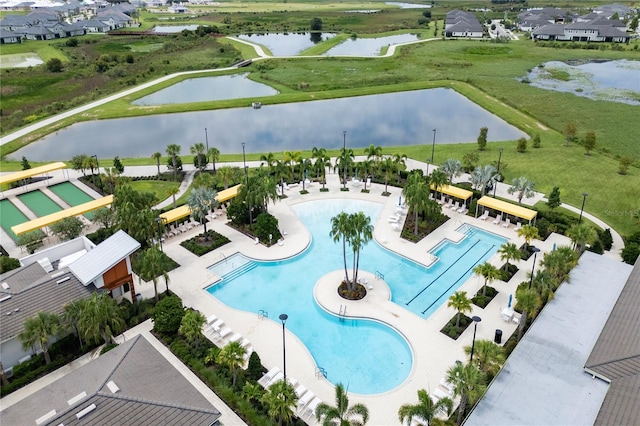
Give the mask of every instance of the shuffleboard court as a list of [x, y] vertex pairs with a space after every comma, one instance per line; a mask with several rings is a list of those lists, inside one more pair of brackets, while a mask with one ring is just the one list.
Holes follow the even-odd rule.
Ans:
[[[71, 206], [77, 206], [94, 200], [91, 196], [70, 182], [64, 182], [49, 187], [50, 190]], [[92, 211], [83, 215], [89, 219], [92, 219], [93, 215]]]
[[28, 221], [28, 218], [10, 201], [6, 199], [0, 201], [0, 211], [2, 212], [0, 215], [0, 225], [7, 234], [15, 241], [17, 240], [17, 236], [11, 231], [11, 227]]
[[45, 216], [63, 210], [63, 209], [50, 198], [46, 196], [41, 190], [36, 190], [28, 193], [19, 195], [18, 198], [32, 211], [39, 217]]

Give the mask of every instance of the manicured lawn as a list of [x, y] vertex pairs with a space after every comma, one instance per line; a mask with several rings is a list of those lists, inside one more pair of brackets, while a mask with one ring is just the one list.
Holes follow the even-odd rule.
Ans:
[[153, 192], [159, 202], [171, 197], [170, 190], [174, 188], [178, 188], [181, 184], [177, 182], [170, 182], [158, 180], [139, 180], [130, 182], [133, 189], [139, 192]]

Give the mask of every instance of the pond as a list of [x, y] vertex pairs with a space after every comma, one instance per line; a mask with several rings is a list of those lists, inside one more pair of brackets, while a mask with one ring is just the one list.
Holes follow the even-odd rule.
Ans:
[[268, 34], [251, 34], [236, 36], [239, 39], [262, 45], [268, 48], [274, 56], [293, 56], [321, 42], [329, 39], [335, 36], [335, 34], [329, 33], [302, 33], [298, 34], [294, 33], [272, 33]]
[[278, 91], [267, 85], [255, 82], [247, 78], [248, 73], [231, 75], [211, 77], [207, 77], [188, 79], [156, 92], [136, 100], [132, 102], [133, 105], [142, 106], [185, 103], [195, 102], [212, 101], [253, 97], [271, 96], [279, 93]]
[[431, 5], [419, 4], [414, 3], [398, 2], [385, 2], [386, 5], [396, 6], [402, 9], [414, 9], [429, 8], [433, 7]]
[[547, 62], [531, 71], [526, 77], [533, 86], [549, 90], [574, 93], [576, 95], [598, 100], [603, 100], [640, 105], [640, 61], [621, 60], [601, 62], [591, 62], [574, 64], [557, 61]]
[[158, 33], [179, 33], [183, 31], [184, 30], [192, 31], [196, 31], [199, 25], [177, 25], [175, 26], [157, 26], [153, 28], [153, 32]]
[[18, 54], [0, 55], [0, 68], [23, 68], [40, 65], [45, 62], [40, 58], [38, 54], [34, 53], [20, 53]]
[[341, 148], [343, 143], [343, 131], [347, 131], [347, 146], [358, 153], [371, 144], [383, 146], [402, 146], [432, 143], [433, 128], [437, 129], [437, 144], [465, 143], [474, 142], [483, 126], [489, 127], [488, 141], [514, 140], [527, 135], [453, 90], [442, 88], [288, 104], [263, 105], [261, 109], [243, 108], [203, 111], [94, 121], [75, 124], [48, 136], [11, 154], [10, 158], [19, 159], [24, 156], [33, 161], [69, 160], [75, 155], [84, 153], [102, 158], [125, 157], [148, 157], [156, 151], [163, 152], [168, 144], [181, 145], [183, 154], [188, 155], [190, 146], [198, 142], [204, 142], [204, 128], [208, 128], [209, 145], [217, 147], [223, 154], [242, 152], [241, 143], [246, 141], [246, 152], [281, 152], [285, 150], [308, 150], [314, 147], [333, 149]]
[[379, 56], [382, 48], [390, 45], [404, 43], [419, 40], [418, 36], [414, 34], [401, 34], [397, 35], [374, 38], [350, 38], [325, 52], [324, 55], [331, 56], [349, 55], [356, 56]]

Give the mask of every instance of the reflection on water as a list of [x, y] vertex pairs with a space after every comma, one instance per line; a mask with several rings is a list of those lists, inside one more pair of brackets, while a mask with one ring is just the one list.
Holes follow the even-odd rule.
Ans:
[[640, 105], [640, 61], [622, 60], [603, 62], [595, 62], [573, 65], [558, 61], [548, 62], [530, 72], [527, 77], [533, 86], [549, 90], [565, 92], [571, 92], [577, 95], [594, 99], [612, 101]]
[[348, 39], [327, 51], [324, 55], [346, 55], [369, 56], [376, 56], [380, 54], [382, 48], [389, 45], [404, 43], [419, 40], [418, 36], [413, 34], [403, 34], [376, 38], [352, 38]]
[[241, 35], [236, 38], [262, 45], [268, 48], [274, 56], [291, 56], [296, 55], [320, 42], [327, 40], [335, 36], [335, 34], [329, 33], [305, 33], [297, 34], [289, 33], [285, 34], [272, 33], [268, 34], [261, 34]]
[[192, 31], [196, 31], [199, 25], [179, 25], [177, 26], [158, 26], [154, 27], [153, 31], [156, 33], [179, 33], [183, 31], [184, 30]]
[[385, 4], [389, 5], [396, 6], [402, 9], [413, 9], [426, 8], [430, 8], [433, 6], [429, 5], [419, 4], [414, 3], [398, 2], [385, 2]]
[[0, 55], [0, 68], [23, 68], [40, 65], [44, 63], [37, 53], [21, 53], [20, 54], [16, 54]]
[[132, 102], [133, 105], [144, 106], [196, 102], [268, 96], [277, 95], [278, 91], [267, 85], [255, 82], [247, 78], [248, 73], [243, 74], [188, 79]]
[[208, 128], [209, 145], [217, 147], [222, 154], [242, 152], [241, 143], [246, 142], [246, 152], [281, 152], [285, 150], [306, 150], [315, 146], [330, 149], [342, 148], [343, 130], [347, 131], [347, 145], [351, 148], [364, 148], [371, 144], [383, 146], [407, 146], [432, 142], [432, 129], [437, 128], [437, 144], [454, 143], [466, 143], [475, 141], [481, 127], [489, 127], [488, 139], [492, 141], [517, 139], [527, 135], [450, 89], [432, 89], [415, 91], [288, 104], [266, 105], [261, 109], [241, 108], [94, 121], [75, 124], [11, 154], [13, 160], [24, 156], [33, 161], [67, 160], [78, 154], [97, 155], [101, 158], [126, 157], [148, 157], [156, 151], [163, 152], [168, 144], [179, 144], [186, 155], [193, 143], [204, 142], [204, 127]]

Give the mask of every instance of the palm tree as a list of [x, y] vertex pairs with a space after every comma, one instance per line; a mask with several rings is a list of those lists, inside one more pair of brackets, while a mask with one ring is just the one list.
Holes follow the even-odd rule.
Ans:
[[326, 148], [321, 148], [313, 147], [311, 156], [315, 161], [313, 162], [314, 166], [313, 166], [316, 173], [316, 179], [320, 177], [322, 168], [324, 168], [325, 164], [323, 161], [326, 156]]
[[370, 173], [373, 169], [374, 167], [374, 163], [371, 159], [367, 159], [362, 161], [361, 161], [358, 166], [362, 171], [364, 176], [362, 180], [365, 182], [364, 189], [366, 191], [367, 180]]
[[212, 164], [213, 173], [215, 174], [216, 172], [216, 163], [219, 159], [220, 157], [220, 153], [219, 149], [218, 149], [214, 147], [208, 149], [207, 155], [211, 158]]
[[499, 277], [499, 270], [489, 262], [485, 262], [476, 266], [473, 270], [474, 273], [483, 277], [485, 281], [484, 282], [483, 290], [482, 295], [485, 296], [486, 294], [486, 290], [487, 284], [492, 282]]
[[232, 385], [235, 386], [237, 378], [238, 369], [244, 364], [244, 357], [247, 352], [246, 348], [242, 347], [239, 341], [235, 341], [229, 343], [222, 348], [217, 357], [217, 362], [220, 364], [225, 366], [231, 370], [233, 375]]
[[454, 366], [449, 368], [447, 372], [447, 381], [454, 386], [454, 396], [460, 396], [460, 403], [458, 409], [458, 415], [457, 422], [459, 426], [464, 418], [467, 406], [472, 404], [482, 396], [486, 389], [483, 374], [478, 368], [471, 364], [456, 363]]
[[438, 169], [432, 172], [430, 176], [430, 182], [433, 186], [436, 193], [435, 196], [436, 200], [438, 197], [438, 193], [448, 182], [446, 174]]
[[373, 238], [373, 226], [371, 223], [371, 218], [362, 212], [359, 212], [349, 215], [349, 220], [351, 223], [351, 227], [353, 231], [348, 240], [353, 252], [353, 267], [354, 287], [352, 290], [355, 290], [355, 284], [358, 280], [358, 274], [361, 249]]
[[405, 161], [407, 158], [406, 154], [394, 154], [393, 157], [393, 163], [394, 163], [397, 174], [397, 182], [400, 183], [400, 173], [401, 171], [406, 169], [406, 161]]
[[171, 159], [173, 167], [174, 176], [174, 180], [177, 180], [177, 159], [180, 154], [181, 148], [179, 145], [175, 144], [171, 144], [167, 146], [166, 151], [167, 154]]
[[183, 336], [184, 336], [188, 343], [195, 344], [196, 349], [199, 345], [199, 341], [202, 337], [202, 327], [205, 323], [206, 319], [203, 314], [198, 311], [190, 309], [185, 312], [182, 318], [178, 333]]
[[250, 401], [259, 401], [263, 394], [263, 390], [257, 383], [253, 383], [246, 381], [242, 389], [242, 396], [246, 399]]
[[297, 161], [301, 158], [301, 152], [299, 151], [285, 151], [284, 153], [284, 157], [283, 162], [284, 160], [285, 164], [288, 164], [291, 169], [291, 177], [294, 178], [295, 176], [295, 165]]
[[592, 244], [598, 237], [597, 233], [590, 225], [586, 223], [580, 224], [575, 224], [570, 227], [566, 232], [566, 236], [569, 237], [574, 245], [574, 249], [579, 253], [583, 252], [587, 244]]
[[115, 300], [105, 293], [93, 293], [91, 297], [85, 301], [85, 305], [82, 311], [82, 315], [79, 322], [79, 329], [87, 342], [97, 342], [101, 337], [107, 345], [112, 336], [122, 331], [125, 326], [125, 322], [121, 317]]
[[169, 190], [167, 191], [170, 196], [172, 196], [173, 203], [173, 207], [174, 209], [177, 207], [176, 196], [180, 191], [180, 190], [179, 186], [173, 186], [167, 189]]
[[482, 195], [486, 194], [485, 193], [487, 184], [491, 181], [495, 181], [497, 177], [496, 173], [496, 169], [491, 165], [487, 165], [483, 166], [477, 166], [471, 175], [471, 180], [473, 187], [477, 190], [481, 190]]
[[209, 212], [217, 207], [219, 203], [216, 199], [217, 193], [215, 190], [203, 187], [197, 187], [192, 189], [189, 195], [187, 202], [191, 212], [191, 214], [195, 219], [203, 224], [205, 238], [207, 238], [207, 231], [206, 227], [207, 221], [206, 217], [209, 213]]
[[275, 181], [267, 169], [263, 167], [259, 167], [256, 172], [251, 181], [251, 191], [255, 193], [255, 199], [259, 205], [263, 208], [265, 212], [268, 212], [268, 205], [270, 201], [276, 202], [278, 198]]
[[277, 160], [276, 161], [275, 155], [271, 152], [270, 152], [266, 154], [262, 154], [260, 157], [260, 161], [264, 162], [269, 168], [272, 168], [275, 164]]
[[292, 385], [284, 380], [280, 380], [270, 386], [262, 398], [263, 405], [266, 405], [269, 417], [277, 421], [280, 426], [283, 423], [290, 423], [293, 418], [293, 409], [296, 405], [298, 398]]
[[457, 291], [450, 296], [447, 306], [454, 308], [457, 312], [456, 327], [459, 327], [461, 315], [465, 313], [470, 313], [472, 310], [472, 304], [471, 300], [467, 297], [467, 293], [464, 291]]
[[155, 246], [152, 246], [141, 254], [142, 258], [140, 262], [139, 281], [141, 281], [143, 276], [150, 277], [153, 283], [156, 303], [159, 301], [157, 286], [159, 276], [162, 275], [167, 286], [167, 294], [168, 292], [168, 287], [169, 277], [164, 267], [165, 258], [162, 252]]
[[289, 169], [284, 161], [280, 160], [276, 160], [274, 166], [274, 170], [275, 178], [279, 180], [282, 193], [283, 198], [284, 196], [284, 183], [289, 173]]
[[235, 174], [232, 167], [223, 167], [217, 171], [217, 177], [222, 184], [224, 189], [228, 189], [230, 181], [232, 181]]
[[534, 189], [534, 182], [523, 176], [522, 177], [514, 178], [512, 182], [512, 186], [508, 190], [508, 194], [517, 194], [518, 201], [518, 205], [520, 205], [523, 197], [531, 198], [534, 194], [533, 187]]
[[447, 177], [448, 184], [453, 184], [454, 177], [459, 177], [463, 171], [461, 162], [459, 160], [451, 158], [442, 163], [438, 170], [442, 171]]
[[55, 314], [47, 312], [38, 312], [35, 317], [31, 317], [26, 320], [24, 324], [24, 330], [18, 336], [24, 350], [31, 348], [35, 348], [36, 343], [42, 349], [46, 366], [51, 362], [49, 351], [51, 338], [57, 336], [62, 330], [59, 316]]
[[524, 328], [528, 318], [528, 315], [534, 313], [538, 306], [540, 301], [539, 295], [535, 289], [531, 289], [523, 287], [516, 291], [516, 298], [517, 302], [515, 308], [522, 311], [518, 330], [517, 342], [521, 339]]
[[156, 152], [150, 157], [153, 158], [156, 162], [157, 167], [157, 171], [158, 177], [160, 174], [160, 162], [162, 155], [160, 152]]
[[79, 340], [81, 351], [83, 348], [83, 340], [78, 327], [78, 324], [82, 315], [82, 311], [84, 307], [84, 299], [79, 299], [68, 303], [64, 305], [63, 312], [61, 317], [63, 325], [67, 326], [71, 326], [74, 328], [74, 332]]
[[527, 251], [532, 240], [540, 238], [537, 227], [531, 225], [525, 224], [517, 231], [517, 235], [525, 239], [525, 248]]
[[378, 161], [382, 156], [382, 147], [380, 146], [375, 146], [371, 143], [370, 146], [364, 149], [364, 154], [368, 155], [367, 156], [367, 159], [373, 159], [374, 161]]
[[569, 247], [567, 246], [561, 246], [551, 252], [545, 253], [541, 265], [553, 278], [556, 288], [564, 281], [569, 278], [569, 273], [573, 267], [578, 263], [578, 253]]
[[[480, 369], [483, 373], [489, 377], [495, 377], [505, 361], [505, 355], [503, 347], [495, 344], [492, 340], [476, 340], [474, 344], [474, 353], [473, 364]], [[471, 354], [471, 346], [466, 346], [464, 349], [466, 354]]]
[[346, 284], [348, 288], [351, 288], [351, 283], [348, 276], [346, 252], [346, 248], [347, 242], [352, 232], [353, 232], [352, 225], [349, 220], [349, 214], [342, 212], [331, 218], [331, 228], [330, 235], [335, 243], [336, 242], [342, 239], [343, 253], [343, 263], [344, 267]]
[[505, 262], [505, 269], [508, 270], [510, 265], [510, 261], [517, 261], [522, 258], [522, 254], [518, 247], [514, 243], [510, 242], [506, 242], [499, 248], [498, 252], [500, 255], [500, 259]]
[[395, 165], [393, 159], [389, 157], [387, 157], [382, 161], [381, 166], [381, 168], [383, 172], [385, 181], [385, 193], [388, 193], [388, 181], [395, 171]]
[[206, 149], [204, 144], [199, 142], [190, 147], [190, 153], [196, 157], [198, 169], [199, 169], [200, 173], [202, 173], [202, 159], [205, 155], [205, 151]]
[[343, 184], [346, 185], [346, 181], [348, 172], [352, 167], [354, 162], [354, 157], [355, 159], [354, 153], [352, 149], [349, 148], [345, 150], [341, 149], [340, 155], [336, 159], [335, 169], [337, 169], [342, 176]]
[[444, 398], [434, 401], [423, 388], [417, 391], [418, 395], [419, 403], [414, 405], [410, 404], [405, 404], [401, 406], [398, 412], [399, 419], [402, 424], [406, 421], [406, 425], [411, 425], [415, 418], [422, 422], [427, 426], [429, 426], [436, 416], [443, 414], [450, 416], [453, 409], [453, 401], [449, 398]]
[[322, 422], [323, 426], [337, 425], [342, 426], [357, 426], [364, 425], [368, 422], [369, 414], [368, 409], [364, 404], [358, 403], [350, 407], [347, 393], [341, 383], [337, 383], [335, 390], [335, 406], [331, 406], [323, 402], [316, 407], [315, 415], [318, 422]]
[[331, 159], [326, 153], [325, 155], [317, 159], [318, 165], [317, 163], [317, 167], [321, 168], [321, 173], [322, 179], [323, 189], [325, 189], [326, 181], [326, 170], [331, 167]]
[[429, 189], [427, 185], [425, 177], [420, 173], [413, 171], [408, 177], [407, 184], [402, 191], [410, 210], [414, 212], [414, 235], [418, 235], [418, 214], [424, 211], [427, 202], [429, 198]]

